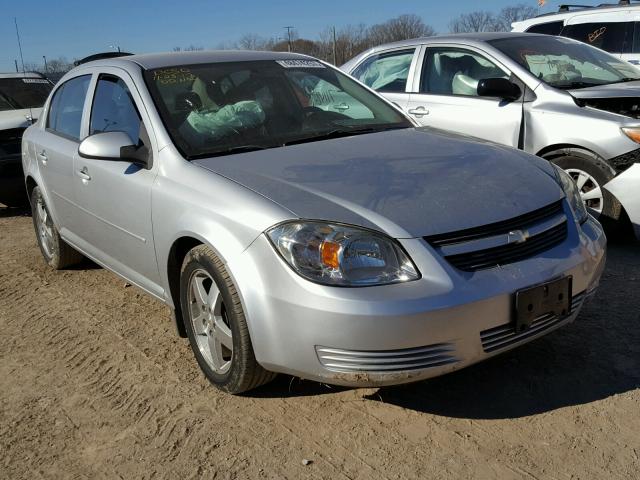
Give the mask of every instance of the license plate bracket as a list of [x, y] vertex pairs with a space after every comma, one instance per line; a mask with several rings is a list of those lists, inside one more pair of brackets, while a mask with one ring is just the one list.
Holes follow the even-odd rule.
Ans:
[[515, 329], [517, 333], [523, 332], [530, 328], [534, 320], [544, 315], [551, 314], [562, 317], [571, 314], [572, 276], [567, 276], [562, 278], [526, 289], [516, 292], [516, 308]]

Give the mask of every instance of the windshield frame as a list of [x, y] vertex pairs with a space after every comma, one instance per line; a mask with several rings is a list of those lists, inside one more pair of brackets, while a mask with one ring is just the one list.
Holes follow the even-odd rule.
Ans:
[[[220, 148], [203, 152], [194, 153], [186, 151], [182, 146], [184, 139], [178, 131], [179, 127], [172, 124], [171, 115], [159, 90], [156, 86], [153, 77], [155, 71], [166, 69], [199, 69], [209, 67], [236, 65], [241, 68], [243, 64], [249, 65], [259, 63], [272, 64], [278, 60], [237, 60], [239, 61], [221, 62], [212, 61], [204, 63], [190, 64], [178, 64], [150, 69], [142, 69], [142, 77], [163, 125], [172, 143], [184, 159], [188, 161], [232, 154], [237, 152], [227, 150], [237, 150], [241, 153], [243, 147], [256, 147], [245, 150], [247, 151], [286, 147], [290, 145], [315, 141], [322, 141], [327, 133], [331, 137], [335, 137], [335, 127], [330, 130], [309, 132], [308, 138], [303, 139], [298, 135], [293, 135], [289, 138], [285, 138], [274, 135], [270, 138], [273, 142], [266, 144], [245, 145], [226, 142], [220, 144]], [[380, 131], [403, 128], [414, 128], [414, 124], [401, 109], [377, 93], [333, 66], [313, 59], [314, 62], [320, 62], [324, 68], [329, 69], [351, 86], [376, 99], [397, 116], [398, 121], [391, 123], [362, 123], [349, 127], [344, 125], [344, 136], [375, 132], [365, 130], [374, 129]], [[311, 67], [295, 67], [296, 71], [312, 71], [318, 69]], [[291, 85], [286, 85], [293, 99], [297, 96]]]
[[[616, 57], [605, 51], [579, 41], [565, 37], [559, 36], [533, 34], [488, 40], [488, 44], [517, 65], [533, 78], [552, 88], [563, 90], [570, 90], [603, 86], [629, 81], [628, 73], [619, 70], [604, 60], [608, 57], [615, 64], [626, 67], [626, 61]], [[527, 60], [516, 55], [517, 50], [506, 46], [517, 42], [522, 42], [531, 46], [532, 50], [541, 52], [544, 57], [561, 56], [562, 54], [546, 52], [542, 44], [548, 42], [553, 42], [556, 49], [560, 44], [571, 45], [570, 52], [563, 54], [575, 62], [585, 63], [589, 60], [594, 65], [620, 78], [616, 80], [602, 81], [597, 83], [577, 81], [572, 82], [568, 80], [566, 85], [549, 81], [535, 74], [531, 69]], [[582, 58], [574, 57], [572, 48], [584, 49], [585, 54]], [[635, 80], [640, 81], [640, 72], [635, 72], [634, 67], [629, 63], [629, 72], [638, 76]]]

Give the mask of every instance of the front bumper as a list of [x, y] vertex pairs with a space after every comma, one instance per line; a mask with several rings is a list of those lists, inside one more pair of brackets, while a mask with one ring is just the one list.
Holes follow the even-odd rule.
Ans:
[[604, 188], [614, 195], [623, 206], [629, 217], [633, 226], [636, 237], [640, 240], [640, 163], [635, 163], [606, 184]]
[[[333, 384], [352, 386], [381, 386], [421, 380], [462, 368], [535, 339], [575, 319], [586, 297], [594, 293], [604, 266], [606, 239], [599, 224], [590, 218], [581, 228], [571, 228], [566, 241], [536, 257], [498, 268], [469, 273], [455, 270], [422, 239], [401, 240], [403, 245], [424, 276], [418, 281], [386, 286], [358, 288], [327, 287], [306, 281], [293, 272], [274, 251], [267, 239], [262, 235], [235, 261], [229, 265], [243, 302], [256, 358], [266, 369]], [[511, 331], [514, 292], [564, 275], [571, 275], [573, 279], [574, 308], [569, 316], [562, 318], [543, 318], [520, 336]]]

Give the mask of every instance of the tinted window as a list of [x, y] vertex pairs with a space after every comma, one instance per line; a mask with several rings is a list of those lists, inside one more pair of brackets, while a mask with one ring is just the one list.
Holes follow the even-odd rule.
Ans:
[[222, 155], [249, 149], [278, 148], [293, 143], [317, 141], [328, 136], [350, 135], [411, 126], [406, 118], [377, 95], [364, 88], [348, 76], [315, 60], [301, 59], [272, 61], [253, 61], [186, 65], [145, 71], [145, 79], [164, 123], [175, 144], [187, 158]]
[[564, 24], [563, 21], [557, 21], [551, 22], [538, 24], [533, 26], [526, 30], [527, 33], [533, 33], [553, 35], [560, 35]]
[[409, 70], [414, 55], [415, 49], [408, 49], [410, 50], [397, 51], [378, 54], [370, 57], [353, 72], [353, 76], [372, 89], [382, 92], [405, 92]]
[[627, 53], [631, 47], [633, 31], [631, 23], [595, 22], [597, 23], [590, 23], [571, 25], [567, 25], [562, 31], [562, 36], [572, 38], [609, 52], [616, 53]]
[[126, 132], [135, 145], [139, 140], [141, 122], [139, 114], [129, 90], [123, 80], [117, 77], [109, 75], [101, 75], [97, 84], [92, 107], [89, 134], [112, 131]]
[[68, 137], [78, 140], [80, 137], [82, 114], [91, 75], [83, 75], [67, 81], [56, 91], [52, 100], [47, 121], [47, 128], [57, 132]]
[[631, 54], [632, 53], [640, 53], [640, 22], [635, 22], [634, 27], [634, 41]]
[[38, 108], [43, 106], [52, 88], [52, 84], [48, 80], [40, 78], [7, 78], [5, 79], [0, 79], [0, 111], [5, 110], [33, 108]]
[[457, 95], [476, 96], [479, 80], [490, 78], [510, 78], [505, 72], [486, 58], [470, 51], [458, 49], [438, 48], [428, 49], [422, 74], [421, 87], [421, 92], [425, 93], [445, 95]]

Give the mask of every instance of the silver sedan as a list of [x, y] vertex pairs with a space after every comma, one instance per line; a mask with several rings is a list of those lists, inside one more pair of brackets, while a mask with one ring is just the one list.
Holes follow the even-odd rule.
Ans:
[[417, 128], [392, 104], [333, 67], [306, 56], [278, 53], [232, 52], [192, 52], [103, 59], [84, 64], [67, 74], [53, 91], [37, 124], [29, 128], [23, 137], [23, 163], [37, 237], [44, 259], [52, 268], [64, 268], [87, 256], [172, 307], [178, 333], [189, 338], [195, 357], [206, 376], [221, 389], [235, 394], [257, 387], [281, 372], [329, 383], [356, 386], [388, 385], [419, 380], [456, 370], [533, 340], [575, 319], [585, 299], [595, 292], [604, 264], [606, 239], [599, 224], [588, 214], [569, 175], [542, 159], [511, 149], [432, 129]]

